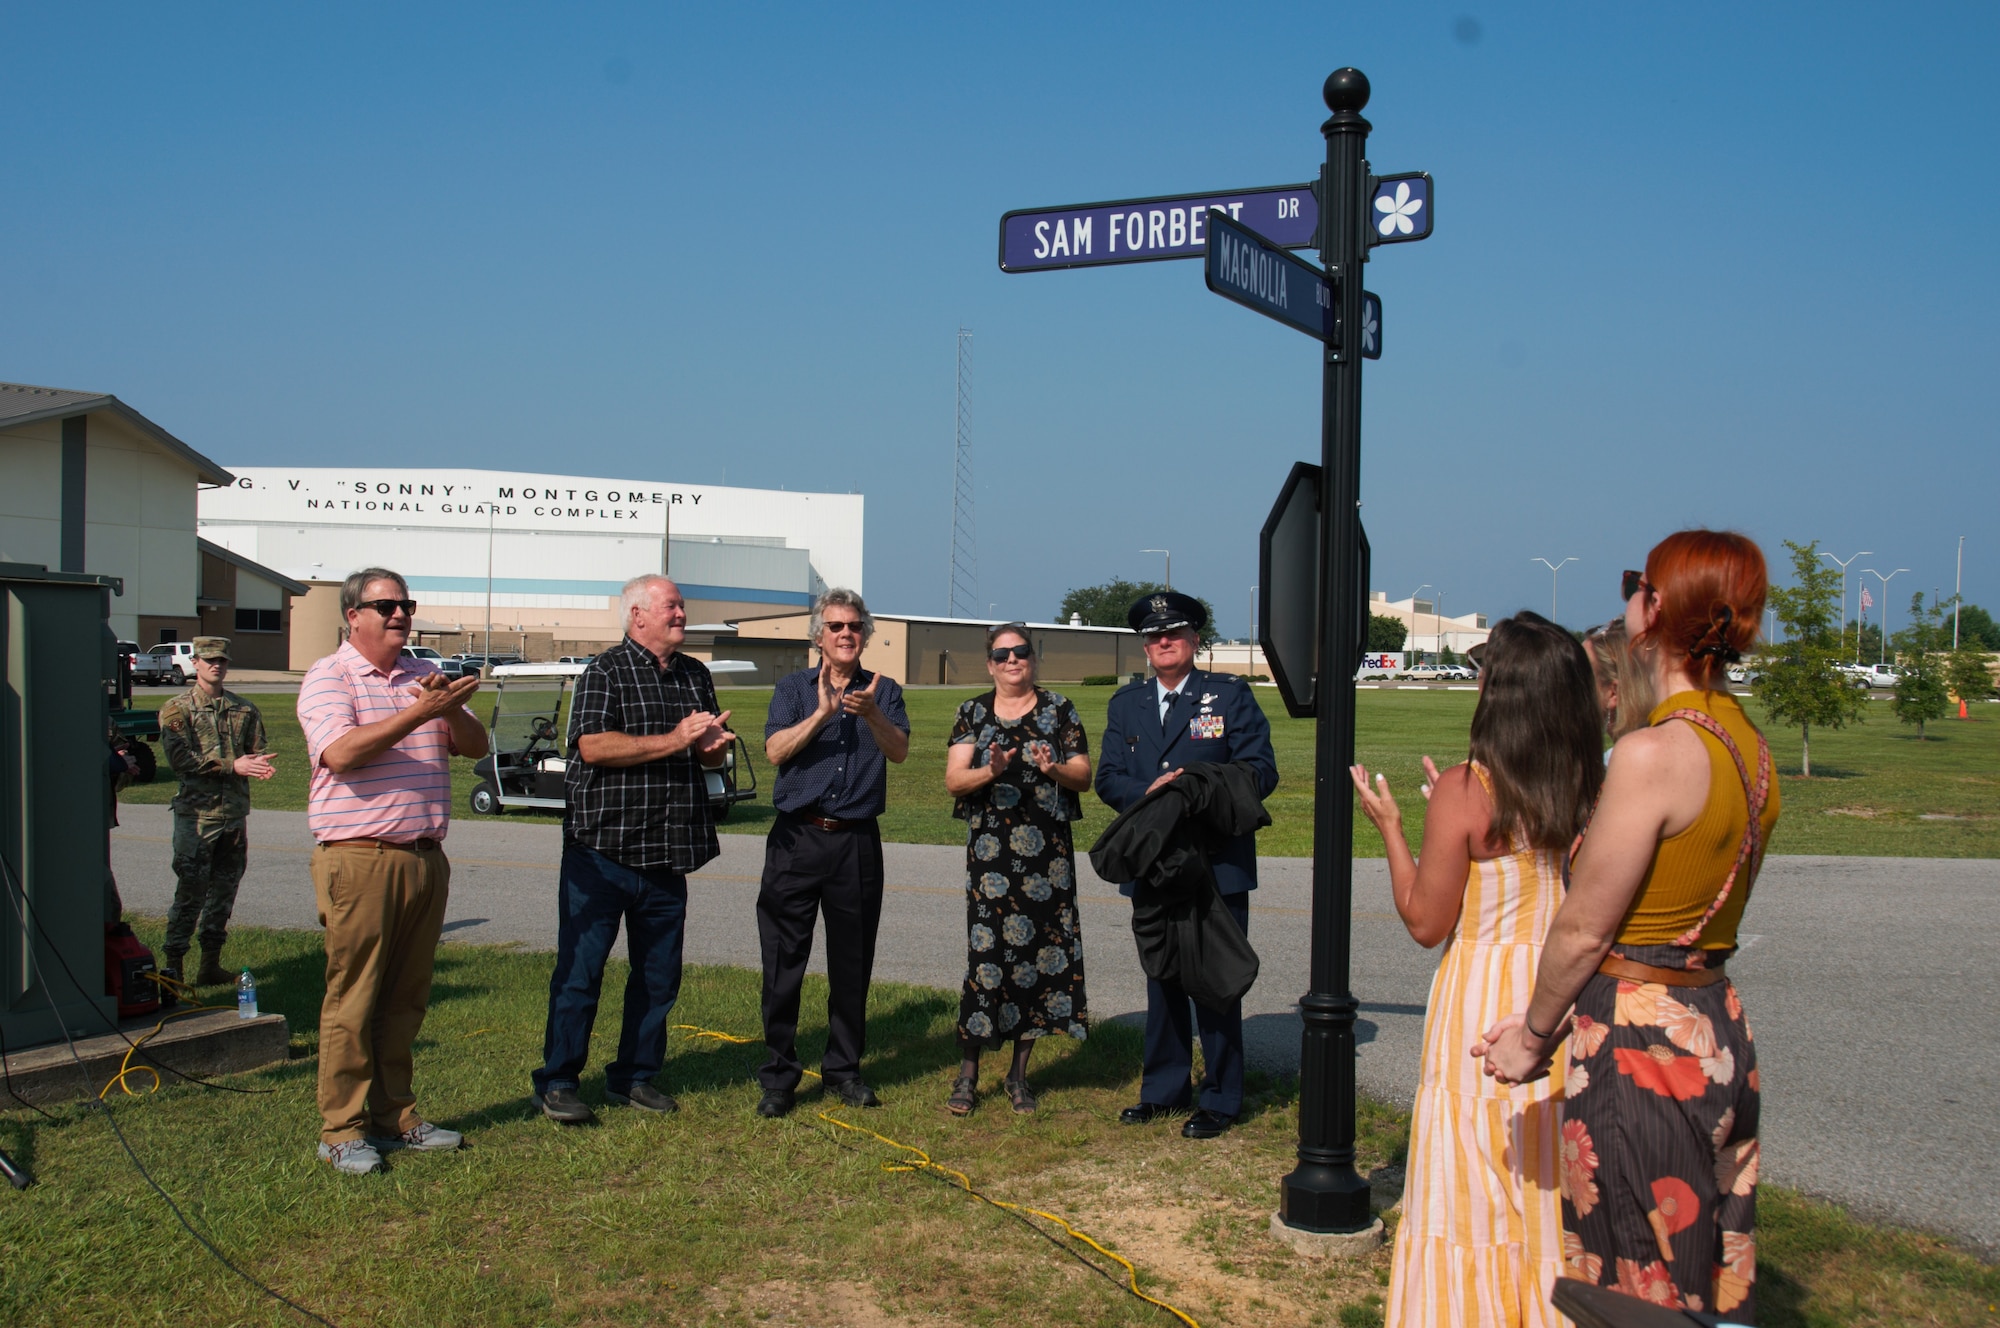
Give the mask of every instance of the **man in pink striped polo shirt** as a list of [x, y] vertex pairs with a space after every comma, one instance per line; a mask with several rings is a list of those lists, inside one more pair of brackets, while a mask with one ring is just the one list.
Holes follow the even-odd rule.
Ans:
[[482, 757], [489, 748], [485, 731], [464, 705], [479, 683], [477, 674], [449, 682], [432, 663], [403, 655], [415, 606], [404, 579], [390, 570], [370, 567], [345, 578], [340, 597], [349, 637], [335, 653], [315, 663], [303, 680], [297, 708], [310, 756], [309, 826], [317, 844], [310, 861], [328, 961], [319, 1040], [318, 1103], [323, 1119], [319, 1156], [345, 1173], [380, 1171], [386, 1149], [457, 1149], [463, 1136], [425, 1121], [414, 1108], [412, 1047], [427, 1011], [435, 955], [446, 907], [450, 866], [440, 846], [449, 826], [450, 756]]

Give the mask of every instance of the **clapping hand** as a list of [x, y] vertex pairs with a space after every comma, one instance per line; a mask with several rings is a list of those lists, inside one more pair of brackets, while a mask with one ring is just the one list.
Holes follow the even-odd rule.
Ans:
[[1026, 754], [1041, 773], [1052, 778], [1058, 764], [1053, 747], [1048, 741], [1036, 740], [1027, 745]]
[[872, 720], [879, 712], [875, 697], [881, 676], [879, 672], [871, 676], [871, 680], [866, 688], [844, 692], [839, 698], [841, 708], [846, 714], [858, 717], [866, 721]]
[[447, 679], [440, 673], [425, 674], [410, 689], [415, 698], [413, 705], [425, 721], [442, 717], [463, 704], [480, 685], [480, 678], [475, 674], [468, 674], [456, 680]]
[[1422, 765], [1425, 775], [1425, 781], [1420, 787], [1420, 793], [1427, 802], [1431, 799], [1440, 779], [1440, 774], [1431, 757], [1425, 754], [1422, 758]]
[[1359, 795], [1363, 812], [1385, 838], [1401, 832], [1401, 814], [1400, 809], [1389, 789], [1386, 776], [1379, 773], [1375, 776], [1375, 787], [1370, 787], [1367, 771], [1363, 765], [1357, 764], [1350, 767], [1350, 777]]
[[727, 749], [737, 736], [727, 728], [727, 722], [732, 712], [726, 711], [713, 717], [713, 721], [704, 737], [697, 741], [695, 749], [700, 757], [712, 756]]
[[989, 760], [988, 768], [996, 783], [1012, 761], [1016, 754], [1016, 750], [1011, 748], [1003, 748], [996, 743], [988, 749]]
[[236, 757], [232, 765], [233, 773], [239, 776], [252, 777], [262, 780], [268, 780], [275, 775], [275, 767], [269, 755], [264, 753], [255, 753]]

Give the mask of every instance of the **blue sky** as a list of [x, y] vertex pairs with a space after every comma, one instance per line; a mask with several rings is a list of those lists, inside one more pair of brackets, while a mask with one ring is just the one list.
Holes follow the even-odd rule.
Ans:
[[1742, 528], [1782, 562], [1781, 539], [1812, 540], [1889, 572], [1898, 626], [1911, 589], [1950, 588], [1961, 533], [1967, 598], [2000, 610], [1993, 411], [2000, 88], [1989, 75], [2000, 10], [1989, 6], [1071, 6], [1054, 11], [954, 6], [9, 6], [9, 85], [0, 110], [11, 187], [1, 215], [0, 379], [112, 391], [224, 464], [470, 462], [535, 470], [865, 492], [868, 594], [880, 609], [939, 613], [946, 593], [955, 329], [972, 327], [981, 598], [1007, 616], [1049, 617], [1068, 586], [1159, 573], [1148, 547], [1172, 547], [1176, 583], [1217, 603], [1225, 632], [1246, 630], [1257, 528], [1293, 460], [1317, 458], [1319, 376], [1312, 342], [1205, 291], [1198, 262], [1008, 276], [995, 266], [997, 219], [1008, 208], [1307, 180], [1318, 168], [1325, 73], [1354, 63], [1371, 77], [1374, 168], [1431, 171], [1438, 182], [1435, 238], [1377, 251], [1366, 282], [1385, 301], [1385, 357], [1366, 370], [1363, 490], [1379, 589], [1442, 588], [1446, 612], [1549, 609], [1549, 576], [1532, 558], [1579, 557], [1562, 575], [1565, 621], [1610, 615], [1617, 575], [1662, 534], [1688, 523]]

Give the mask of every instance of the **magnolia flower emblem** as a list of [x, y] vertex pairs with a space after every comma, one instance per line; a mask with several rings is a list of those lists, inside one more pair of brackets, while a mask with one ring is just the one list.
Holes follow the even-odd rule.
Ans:
[[1408, 181], [1400, 181], [1396, 186], [1393, 196], [1387, 193], [1378, 194], [1375, 199], [1375, 209], [1383, 215], [1377, 221], [1378, 232], [1385, 237], [1399, 234], [1412, 235], [1416, 228], [1411, 218], [1423, 208], [1423, 198], [1414, 198]]

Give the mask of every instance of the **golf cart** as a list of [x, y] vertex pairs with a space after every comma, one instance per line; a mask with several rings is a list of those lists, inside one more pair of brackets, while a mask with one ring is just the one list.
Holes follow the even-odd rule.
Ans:
[[[560, 813], [566, 806], [565, 702], [571, 684], [588, 666], [580, 663], [518, 663], [494, 667], [495, 694], [489, 726], [490, 752], [473, 766], [480, 779], [468, 798], [473, 812], [495, 816], [515, 807]], [[734, 804], [754, 797], [757, 785], [746, 747], [739, 735], [721, 767], [705, 772], [710, 803], [717, 821], [726, 820]], [[754, 663], [719, 660], [707, 663], [711, 673], [754, 673]]]

